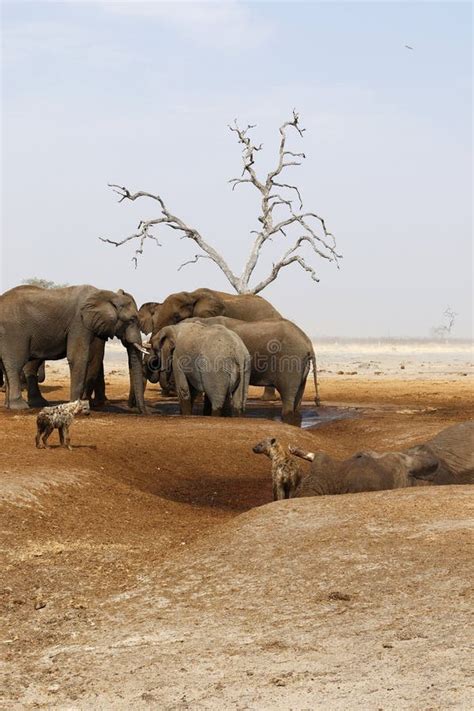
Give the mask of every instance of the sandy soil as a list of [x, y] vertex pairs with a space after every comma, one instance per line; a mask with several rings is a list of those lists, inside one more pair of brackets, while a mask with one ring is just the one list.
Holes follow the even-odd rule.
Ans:
[[[173, 403], [160, 403], [156, 387], [147, 392], [154, 414], [144, 418], [126, 411], [127, 382], [121, 363], [108, 358], [109, 408], [76, 421], [72, 430], [73, 451], [34, 449], [35, 412], [13, 413], [0, 408], [0, 473], [3, 708], [46, 708], [81, 709], [305, 709], [471, 709], [469, 625], [472, 542], [470, 531], [471, 487], [433, 487], [272, 503], [268, 459], [251, 454], [251, 445], [270, 433], [309, 449], [321, 448], [342, 457], [362, 448], [394, 448], [422, 441], [447, 425], [473, 417], [472, 378], [447, 372], [416, 379], [398, 377], [388, 367], [382, 376], [321, 374], [321, 416], [315, 419], [310, 388], [307, 393], [305, 429], [296, 429], [266, 418], [276, 416], [278, 405], [250, 403], [255, 416], [239, 420], [171, 417]], [[67, 398], [67, 382], [60, 364], [49, 368], [45, 396], [54, 401]]]

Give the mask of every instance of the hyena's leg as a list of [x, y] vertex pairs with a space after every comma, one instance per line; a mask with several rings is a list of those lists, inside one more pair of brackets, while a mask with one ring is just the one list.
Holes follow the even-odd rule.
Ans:
[[273, 502], [278, 500], [278, 489], [277, 484], [275, 480], [273, 480], [272, 485]]
[[47, 443], [47, 441], [54, 429], [53, 425], [49, 424], [45, 426], [45, 427], [42, 438], [43, 442], [43, 447], [47, 448], [51, 447]]
[[72, 450], [72, 447], [70, 443], [69, 426], [65, 424], [64, 429], [65, 444], [68, 449], [68, 450]]
[[43, 448], [44, 445], [41, 445], [40, 440], [42, 434], [42, 430], [40, 426], [38, 424], [37, 429], [37, 431], [35, 439], [36, 447], [37, 448]]
[[285, 487], [283, 483], [279, 482], [278, 484], [277, 482], [277, 500], [283, 500], [287, 498], [286, 496], [286, 492]]
[[63, 447], [65, 446], [64, 435], [64, 426], [60, 426], [58, 429], [60, 442], [60, 446]]

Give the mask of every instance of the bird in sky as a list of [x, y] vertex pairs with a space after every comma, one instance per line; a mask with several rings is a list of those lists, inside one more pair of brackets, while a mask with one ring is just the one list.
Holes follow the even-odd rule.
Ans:
[[412, 49], [414, 48], [406, 44], [405, 47], [406, 48], [410, 50], [414, 50]]

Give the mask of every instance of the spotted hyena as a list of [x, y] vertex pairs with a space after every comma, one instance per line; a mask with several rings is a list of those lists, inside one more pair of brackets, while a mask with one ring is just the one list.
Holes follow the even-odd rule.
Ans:
[[271, 460], [272, 466], [273, 501], [292, 498], [302, 478], [302, 472], [294, 460], [283, 448], [275, 438], [267, 438], [262, 441], [253, 447], [253, 452], [258, 454], [262, 453], [267, 455]]
[[54, 429], [58, 429], [61, 447], [66, 447], [71, 450], [69, 430], [75, 416], [80, 413], [90, 414], [90, 409], [88, 400], [77, 400], [72, 402], [56, 406], [46, 407], [41, 410], [37, 417], [37, 432], [35, 440], [37, 448], [48, 448], [47, 441]]

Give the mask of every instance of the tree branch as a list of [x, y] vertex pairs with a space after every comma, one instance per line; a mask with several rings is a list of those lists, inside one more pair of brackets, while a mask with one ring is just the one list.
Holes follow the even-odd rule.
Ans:
[[[133, 240], [139, 240], [133, 259], [135, 266], [143, 253], [145, 241], [150, 238], [159, 244], [157, 237], [149, 230], [164, 225], [180, 233], [181, 239], [191, 239], [202, 251], [178, 266], [178, 271], [188, 264], [193, 264], [202, 259], [210, 259], [219, 267], [237, 293], [257, 293], [277, 278], [280, 270], [296, 262], [315, 281], [319, 281], [315, 270], [298, 251], [307, 244], [318, 258], [335, 262], [337, 267], [341, 256], [336, 250], [335, 236], [326, 228], [325, 220], [315, 212], [303, 212], [303, 201], [299, 188], [295, 185], [277, 180], [285, 168], [299, 166], [306, 157], [305, 153], [288, 150], [286, 146], [288, 129], [294, 129], [302, 138], [305, 129], [300, 126], [298, 113], [293, 109], [292, 117], [279, 127], [280, 139], [277, 164], [266, 176], [265, 180], [259, 179], [255, 167], [255, 156], [264, 147], [251, 141], [250, 132], [256, 126], [249, 124], [242, 129], [236, 121], [228, 128], [236, 135], [242, 151], [242, 175], [228, 181], [234, 191], [238, 185], [246, 183], [253, 185], [261, 195], [261, 212], [257, 218], [259, 226], [250, 232], [255, 236], [241, 276], [235, 274], [224, 259], [202, 236], [199, 231], [169, 211], [160, 195], [142, 191], [132, 193], [128, 188], [115, 184], [108, 184], [119, 197], [119, 202], [146, 197], [158, 203], [162, 215], [155, 219], [140, 222], [137, 232], [119, 241], [100, 237], [103, 242], [119, 246]], [[252, 288], [250, 282], [256, 266], [261, 256], [264, 245], [275, 237], [289, 239], [295, 227], [301, 233], [292, 245], [273, 266], [268, 276]], [[298, 212], [293, 207], [294, 199], [289, 197], [285, 191], [294, 191], [299, 201]], [[318, 227], [314, 226], [313, 219], [319, 223]]]
[[210, 259], [209, 255], [203, 254], [196, 254], [194, 258], [194, 259], [183, 262], [178, 268], [177, 271], [179, 271], [186, 265], [195, 263], [200, 259]]
[[297, 263], [306, 271], [310, 274], [312, 280], [319, 283], [319, 280], [313, 267], [312, 267], [299, 255], [294, 255], [288, 258], [283, 259], [274, 264], [272, 269], [268, 277], [264, 279], [252, 289], [252, 294], [257, 294], [265, 288], [276, 279], [281, 269], [293, 263]]
[[161, 210], [163, 217], [152, 220], [140, 222], [138, 232], [119, 242], [104, 238], [100, 238], [102, 242], [107, 242], [119, 246], [138, 237], [140, 244], [132, 259], [137, 267], [137, 257], [143, 253], [143, 244], [146, 239], [153, 239], [159, 243], [156, 237], [148, 232], [149, 228], [156, 225], [163, 224], [175, 230], [182, 231], [186, 237], [193, 240], [201, 249], [223, 272], [234, 288], [238, 291], [239, 279], [232, 271], [223, 257], [210, 245], [206, 242], [198, 231], [194, 228], [189, 226], [168, 210], [161, 196], [147, 192], [141, 191], [132, 194], [126, 187], [122, 187], [114, 184], [109, 184], [120, 197], [119, 203], [126, 199], [133, 201], [141, 197], [147, 197], [156, 201], [160, 204]]

